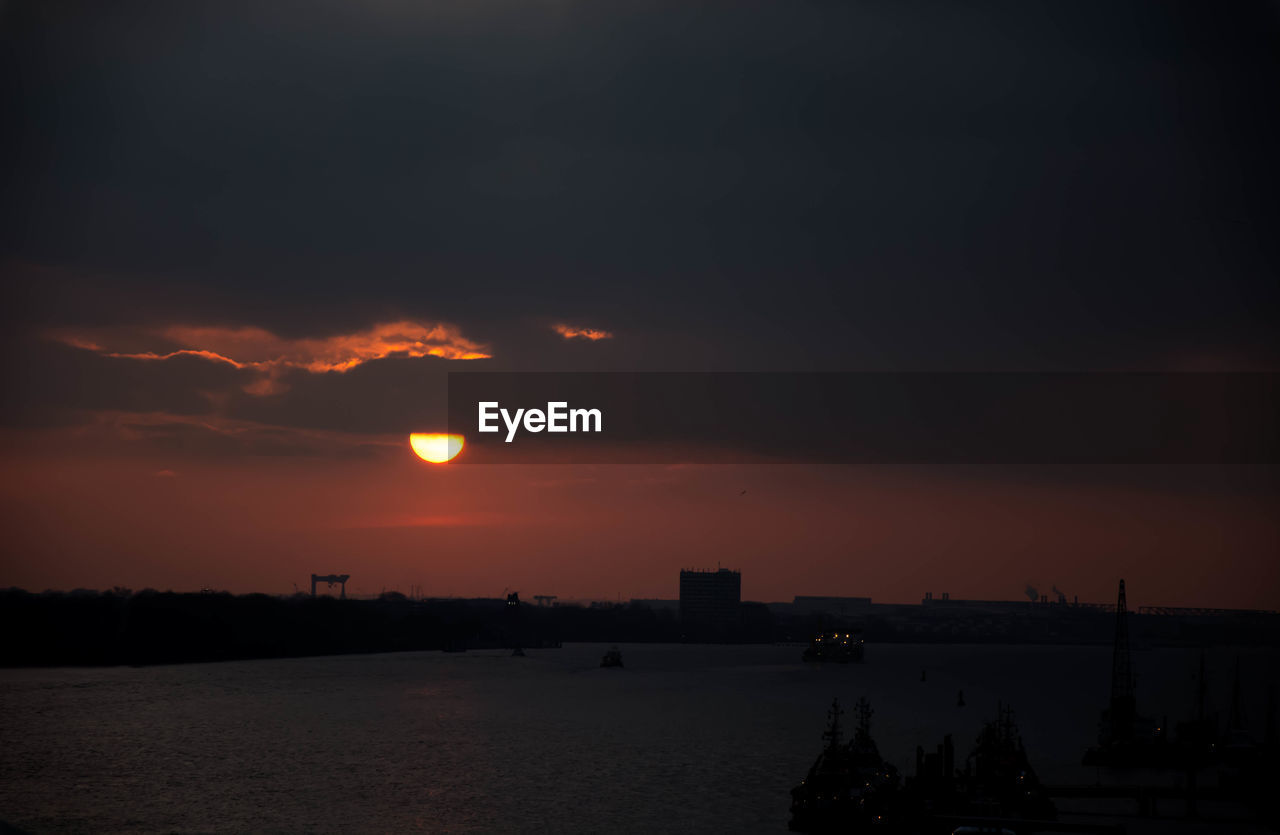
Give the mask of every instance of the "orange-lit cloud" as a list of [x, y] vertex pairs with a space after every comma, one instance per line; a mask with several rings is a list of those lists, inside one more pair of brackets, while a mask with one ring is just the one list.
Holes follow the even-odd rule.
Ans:
[[[298, 368], [312, 373], [345, 372], [366, 362], [391, 356], [434, 357], [451, 360], [490, 359], [487, 346], [464, 337], [456, 326], [445, 323], [424, 324], [410, 321], [380, 323], [362, 331], [319, 338], [285, 338], [258, 327], [233, 327], [173, 325], [140, 333], [95, 334], [93, 339], [83, 333], [55, 332], [52, 337], [66, 344], [106, 356], [147, 361], [162, 361], [185, 356], [193, 356], [262, 372], [267, 375], [245, 386], [246, 393], [262, 396], [278, 393], [288, 388], [279, 381], [280, 372]], [[126, 350], [107, 346], [114, 339], [134, 346], [147, 339], [164, 343], [165, 350]]]
[[133, 352], [107, 349], [98, 341], [90, 340], [76, 333], [54, 332], [52, 337], [69, 346], [98, 353], [107, 357], [147, 360], [166, 360], [181, 356], [195, 356], [227, 363], [237, 368], [244, 368], [247, 364], [239, 362], [210, 350], [187, 348], [182, 348], [165, 352], [147, 351], [139, 351]]
[[594, 328], [576, 327], [560, 323], [552, 325], [553, 330], [566, 340], [583, 339], [590, 341], [596, 341], [613, 338], [613, 333], [608, 331]]
[[116, 358], [123, 358], [145, 360], [165, 360], [183, 356], [194, 356], [229, 364], [237, 368], [244, 368], [253, 364], [238, 362], [230, 358], [212, 351], [200, 350], [182, 349], [165, 353], [149, 352], [138, 352], [134, 353], [122, 352], [112, 352], [98, 349], [98, 352], [105, 356]]
[[207, 350], [237, 362], [256, 367], [281, 366], [304, 369], [314, 373], [343, 372], [368, 361], [395, 355], [414, 357], [430, 356], [454, 360], [490, 359], [486, 346], [463, 337], [456, 326], [443, 323], [425, 324], [407, 321], [376, 324], [363, 331], [320, 338], [285, 339], [260, 328], [197, 327], [176, 325], [163, 329], [162, 334], [166, 339], [194, 350]]

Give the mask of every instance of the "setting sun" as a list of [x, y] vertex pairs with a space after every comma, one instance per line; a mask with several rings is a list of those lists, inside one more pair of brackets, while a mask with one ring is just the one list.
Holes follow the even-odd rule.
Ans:
[[415, 454], [423, 460], [433, 463], [445, 463], [456, 457], [461, 451], [464, 445], [464, 437], [460, 435], [437, 433], [412, 433], [410, 437], [410, 444]]

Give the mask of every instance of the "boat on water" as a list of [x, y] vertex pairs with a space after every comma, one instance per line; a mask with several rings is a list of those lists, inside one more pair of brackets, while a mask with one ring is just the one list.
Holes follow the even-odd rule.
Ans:
[[1009, 707], [1000, 705], [996, 718], [985, 723], [963, 767], [957, 767], [951, 735], [947, 735], [935, 754], [917, 748], [916, 774], [900, 785], [897, 770], [882, 758], [870, 734], [871, 708], [864, 698], [857, 705], [858, 725], [851, 743], [841, 741], [839, 704], [831, 705], [825, 747], [803, 782], [792, 790], [790, 829], [802, 832], [825, 832], [930, 835], [969, 831], [998, 833], [1055, 831], [1056, 810], [1029, 761]]
[[611, 647], [603, 656], [600, 667], [624, 667], [620, 651], [617, 647]]
[[863, 662], [864, 652], [864, 640], [860, 632], [855, 631], [833, 631], [820, 633], [813, 638], [809, 646], [804, 652], [802, 658], [804, 662], [831, 663]]
[[917, 750], [917, 774], [908, 780], [904, 792], [904, 808], [917, 818], [912, 831], [928, 829], [927, 822], [981, 820], [995, 831], [1002, 827], [1018, 831], [1056, 819], [1056, 808], [1030, 764], [1010, 706], [999, 704], [996, 718], [984, 724], [963, 769], [955, 768], [951, 736], [947, 736], [936, 754], [925, 754], [922, 748]]
[[898, 792], [898, 775], [896, 769], [882, 758], [870, 733], [870, 721], [873, 711], [864, 697], [856, 705], [857, 724], [853, 739], [846, 745], [842, 740], [840, 718], [843, 712], [835, 699], [828, 713], [829, 725], [823, 735], [826, 745], [802, 782], [792, 790], [790, 830], [802, 832], [854, 832], [864, 829], [883, 831], [892, 815]]

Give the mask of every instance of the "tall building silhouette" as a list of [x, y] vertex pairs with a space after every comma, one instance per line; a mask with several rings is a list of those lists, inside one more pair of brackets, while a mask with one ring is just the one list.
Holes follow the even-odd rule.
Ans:
[[729, 626], [738, 622], [741, 598], [741, 572], [722, 568], [713, 570], [681, 570], [680, 577], [679, 613], [683, 622], [709, 626]]

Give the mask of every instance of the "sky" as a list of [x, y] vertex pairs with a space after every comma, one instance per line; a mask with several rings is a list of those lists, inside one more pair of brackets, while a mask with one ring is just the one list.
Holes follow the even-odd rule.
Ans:
[[796, 594], [848, 594], [903, 602], [946, 590], [956, 597], [1018, 598], [1027, 584], [1106, 601], [1124, 575], [1134, 604], [1280, 608], [1280, 524], [1274, 488], [957, 472], [935, 467], [703, 464], [430, 467], [409, 453], [407, 433], [441, 428], [448, 371], [1276, 371], [1280, 363], [1279, 143], [1280, 5], [1159, 3], [555, 2], [97, 4], [12, 1], [0, 6], [0, 86], [10, 127], [0, 139], [0, 327], [3, 361], [0, 587], [225, 589], [285, 593], [314, 573], [347, 572], [360, 594], [419, 586], [428, 594], [497, 595], [505, 589], [575, 598], [675, 597], [679, 567], [725, 565], [742, 569], [744, 597], [783, 601]]

